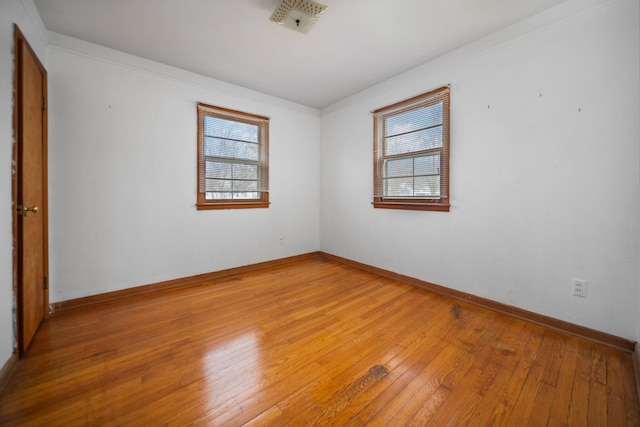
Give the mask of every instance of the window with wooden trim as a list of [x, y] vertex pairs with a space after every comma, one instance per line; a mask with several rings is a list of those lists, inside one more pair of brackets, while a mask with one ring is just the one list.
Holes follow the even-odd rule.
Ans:
[[264, 208], [269, 206], [268, 189], [268, 144], [269, 118], [261, 116], [199, 103], [197, 107], [198, 115], [198, 186], [197, 209]]
[[443, 87], [374, 111], [374, 207], [379, 208], [449, 211], [450, 204], [449, 181], [449, 87]]

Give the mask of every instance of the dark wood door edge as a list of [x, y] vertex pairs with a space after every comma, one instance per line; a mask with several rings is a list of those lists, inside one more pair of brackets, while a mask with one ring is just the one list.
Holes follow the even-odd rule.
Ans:
[[640, 344], [636, 343], [635, 345], [635, 349], [633, 353], [633, 361], [635, 376], [637, 393], [638, 395], [638, 400], [640, 403]]

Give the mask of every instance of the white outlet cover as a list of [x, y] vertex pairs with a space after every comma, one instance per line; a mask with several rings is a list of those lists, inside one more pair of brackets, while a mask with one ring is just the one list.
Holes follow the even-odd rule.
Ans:
[[581, 297], [583, 298], [587, 298], [588, 294], [588, 282], [585, 280], [577, 279], [573, 279], [572, 282], [572, 295]]

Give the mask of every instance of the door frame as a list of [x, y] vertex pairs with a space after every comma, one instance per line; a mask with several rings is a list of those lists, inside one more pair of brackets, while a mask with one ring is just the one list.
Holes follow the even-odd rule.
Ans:
[[43, 156], [42, 160], [43, 200], [41, 211], [43, 218], [43, 271], [44, 275], [43, 292], [43, 309], [42, 318], [46, 319], [49, 314], [49, 302], [48, 279], [49, 275], [48, 262], [48, 159], [48, 130], [47, 97], [48, 91], [46, 70], [18, 26], [14, 23], [14, 45], [13, 54], [14, 62], [13, 85], [13, 120], [14, 142], [12, 152], [12, 208], [13, 260], [13, 286], [16, 308], [16, 327], [14, 331], [17, 347], [18, 355], [22, 356], [26, 350], [23, 340], [22, 293], [23, 278], [21, 269], [22, 261], [22, 249], [21, 230], [19, 226], [20, 219], [18, 213], [18, 207], [21, 196], [22, 186], [20, 175], [22, 165], [21, 156], [23, 139], [22, 108], [21, 84], [22, 74], [22, 57], [25, 53], [25, 48], [32, 55], [43, 77], [43, 97], [42, 142]]

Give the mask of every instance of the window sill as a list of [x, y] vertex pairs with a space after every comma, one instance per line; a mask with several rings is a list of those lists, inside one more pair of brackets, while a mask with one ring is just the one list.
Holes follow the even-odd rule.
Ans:
[[201, 204], [199, 203], [196, 205], [198, 210], [207, 210], [230, 209], [238, 209], [261, 208], [268, 208], [270, 204], [269, 202], [255, 201], [249, 201], [245, 202], [221, 202]]
[[393, 209], [414, 210], [430, 211], [449, 212], [450, 210], [450, 204], [432, 203], [427, 203], [421, 202], [421, 203], [401, 201], [375, 201], [372, 203], [375, 208]]

